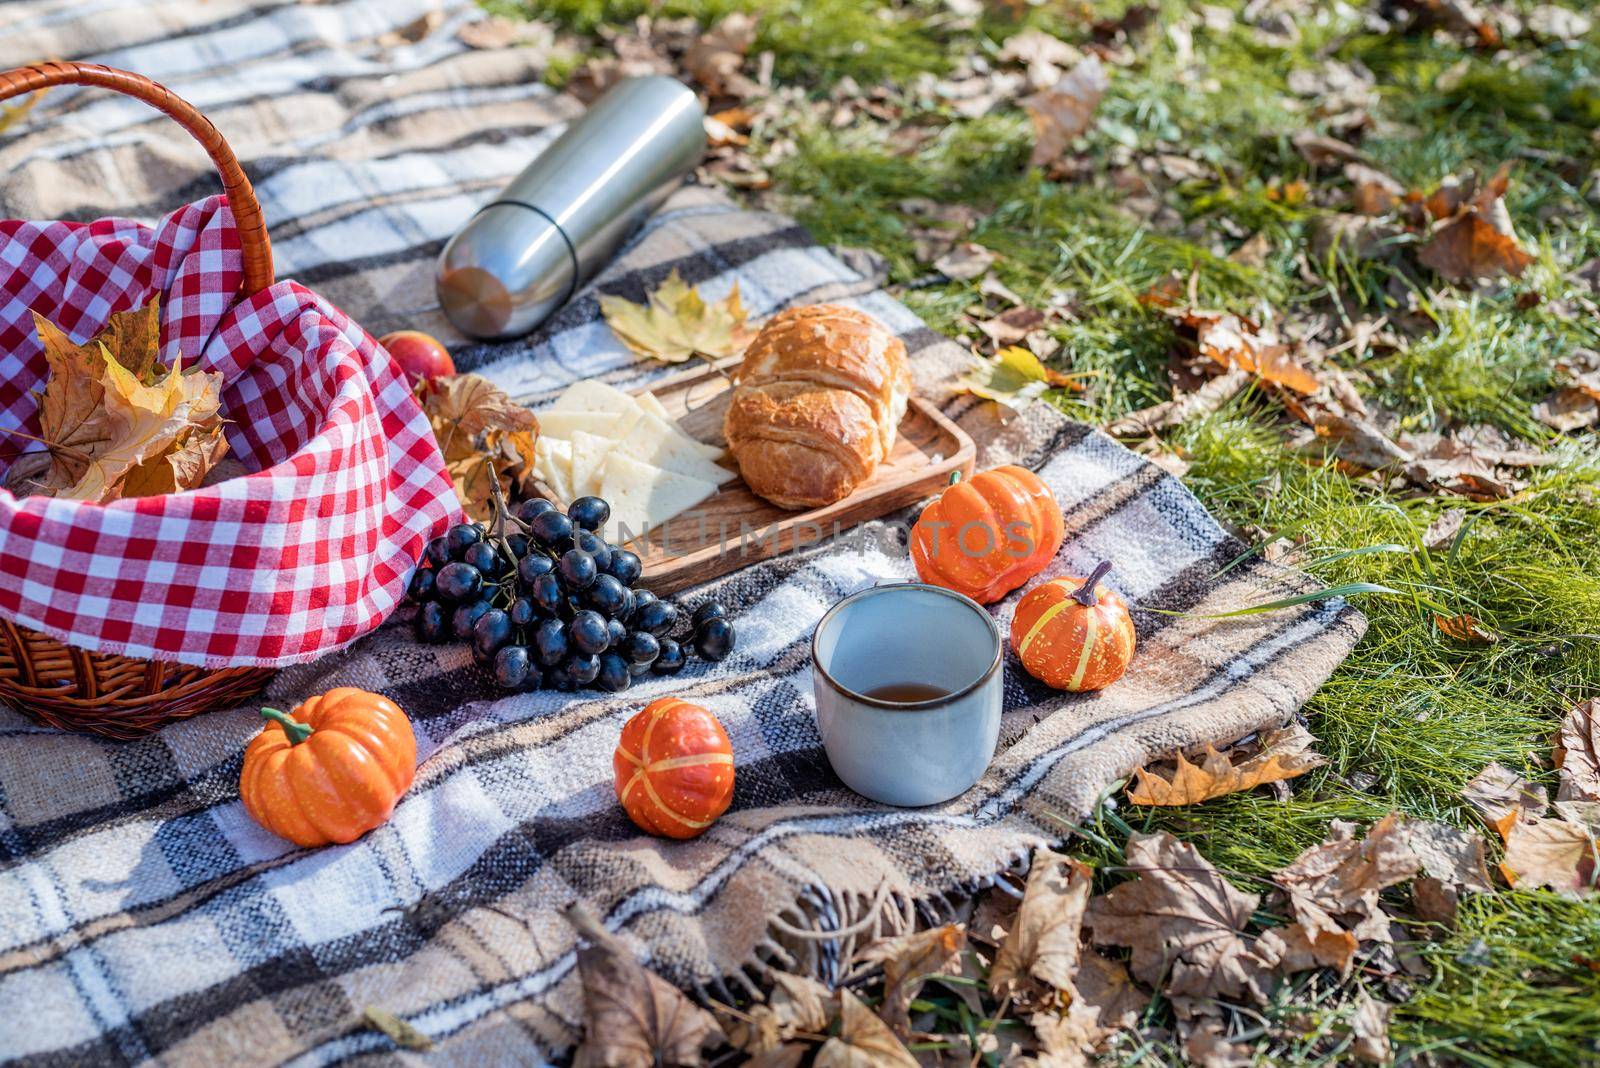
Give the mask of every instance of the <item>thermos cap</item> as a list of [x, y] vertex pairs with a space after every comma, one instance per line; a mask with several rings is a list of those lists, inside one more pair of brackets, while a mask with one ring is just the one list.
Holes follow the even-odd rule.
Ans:
[[603, 266], [628, 235], [700, 161], [706, 144], [701, 105], [693, 92], [669, 76], [648, 76], [619, 82], [576, 120], [447, 244], [438, 265], [437, 290], [442, 309], [456, 327], [471, 336], [486, 339], [518, 336], [534, 328], [562, 305]]

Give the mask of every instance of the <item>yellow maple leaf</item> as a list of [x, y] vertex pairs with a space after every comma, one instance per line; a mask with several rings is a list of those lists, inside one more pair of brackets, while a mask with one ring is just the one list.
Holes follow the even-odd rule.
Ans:
[[1000, 350], [993, 359], [979, 359], [969, 372], [955, 383], [958, 389], [1005, 405], [1019, 411], [1050, 388], [1081, 388], [1075, 376], [1047, 369], [1032, 351], [1020, 346], [1009, 346]]
[[1228, 751], [1220, 752], [1210, 745], [1197, 765], [1178, 752], [1170, 778], [1165, 778], [1142, 767], [1135, 770], [1136, 782], [1128, 791], [1128, 800], [1133, 804], [1153, 806], [1174, 806], [1194, 804], [1262, 785], [1295, 777], [1325, 763], [1325, 758], [1309, 749], [1313, 737], [1302, 728], [1294, 727], [1263, 733], [1258, 750], [1252, 753]]
[[[125, 497], [123, 482], [139, 466], [176, 450], [181, 451], [191, 430], [219, 431], [221, 373], [193, 371], [185, 374], [176, 363], [166, 374], [146, 385], [102, 346], [103, 372], [103, 403], [109, 434], [105, 442], [92, 452], [80, 481], [56, 494], [59, 498], [104, 501]], [[181, 469], [192, 476], [197, 471], [200, 477], [221, 454], [213, 437], [211, 449], [188, 453], [180, 459]], [[162, 480], [139, 479], [135, 488], [163, 485]], [[192, 488], [175, 484], [179, 466], [174, 466], [174, 488]]]
[[659, 288], [652, 292], [645, 304], [636, 304], [617, 296], [601, 295], [599, 304], [606, 322], [627, 347], [640, 356], [674, 363], [685, 362], [697, 356], [711, 361], [739, 353], [748, 343], [752, 335], [746, 328], [747, 312], [743, 309], [737, 281], [725, 299], [707, 304], [695, 288], [686, 284], [675, 268]]

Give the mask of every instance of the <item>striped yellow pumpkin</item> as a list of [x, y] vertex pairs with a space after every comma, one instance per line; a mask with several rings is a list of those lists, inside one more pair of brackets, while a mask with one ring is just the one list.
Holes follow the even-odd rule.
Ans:
[[1019, 602], [1011, 626], [1011, 644], [1028, 673], [1056, 689], [1078, 692], [1102, 689], [1121, 677], [1131, 661], [1137, 640], [1128, 607], [1120, 595], [1100, 583], [1112, 565], [1102, 561], [1087, 579], [1064, 577], [1051, 580], [1029, 591]]
[[635, 824], [649, 833], [680, 839], [698, 836], [726, 811], [732, 798], [735, 773], [731, 742], [718, 720], [707, 709], [673, 697], [657, 699], [627, 722], [614, 755], [615, 788], [619, 800]]

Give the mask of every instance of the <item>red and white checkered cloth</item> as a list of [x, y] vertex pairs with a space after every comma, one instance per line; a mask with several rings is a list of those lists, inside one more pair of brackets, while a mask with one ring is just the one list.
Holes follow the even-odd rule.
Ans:
[[185, 206], [152, 228], [118, 218], [93, 223], [0, 221], [0, 430], [36, 433], [34, 390], [42, 389], [48, 370], [29, 312], [35, 309], [80, 342], [98, 332], [111, 314], [162, 298], [162, 360], [224, 373], [223, 404], [231, 453], [253, 473], [186, 493], [97, 504], [0, 493], [0, 615], [83, 648], [208, 666], [283, 665], [312, 660], [371, 631], [392, 611], [427, 540], [459, 517], [459, 508], [429, 426], [395, 363], [365, 331], [313, 292], [287, 281], [234, 305], [241, 274], [238, 234], [222, 197]]

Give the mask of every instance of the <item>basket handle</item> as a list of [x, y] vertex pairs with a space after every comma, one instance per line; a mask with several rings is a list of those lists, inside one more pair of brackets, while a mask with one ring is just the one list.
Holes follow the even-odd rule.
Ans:
[[0, 100], [59, 85], [74, 84], [106, 88], [139, 99], [172, 118], [201, 144], [219, 173], [240, 239], [243, 267], [240, 293], [249, 297], [272, 286], [275, 279], [270, 242], [261, 208], [253, 189], [238, 160], [220, 132], [197, 109], [161, 85], [141, 75], [96, 64], [55, 61], [0, 72]]

